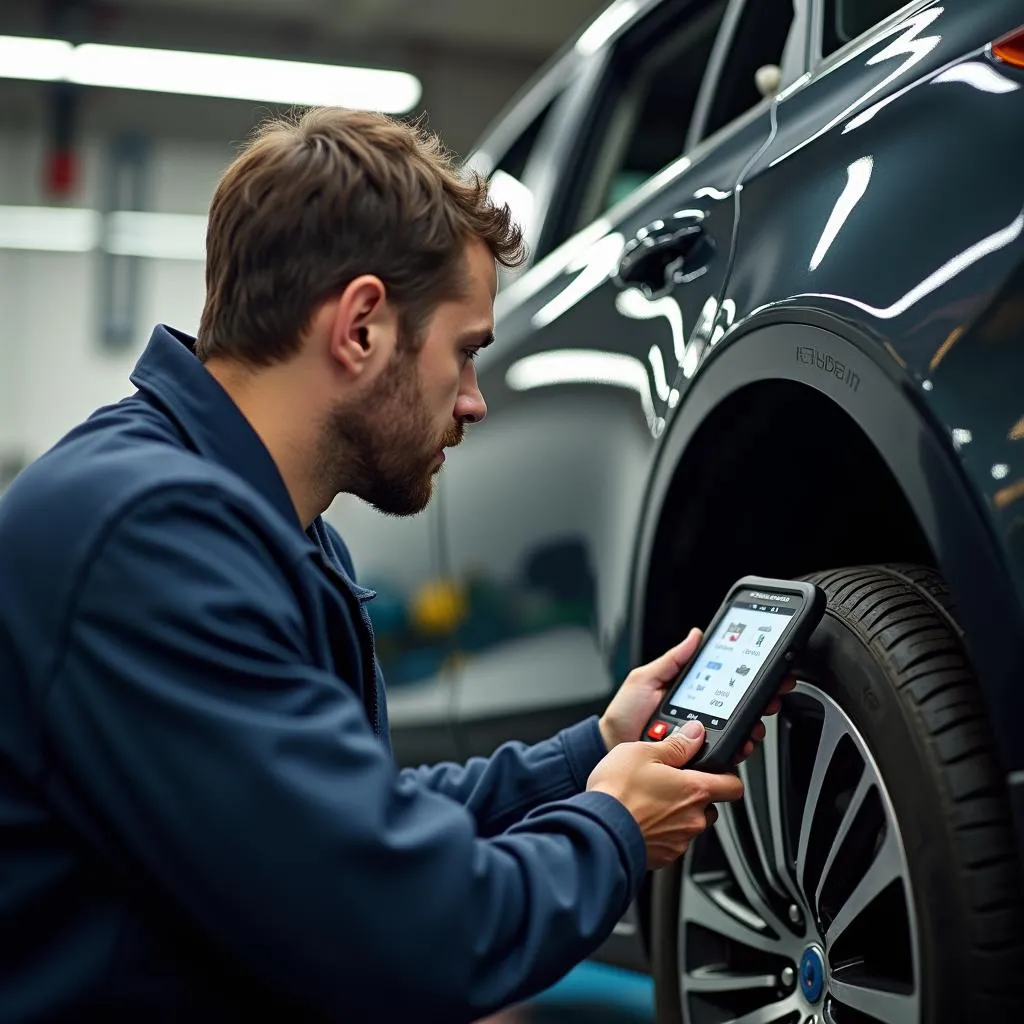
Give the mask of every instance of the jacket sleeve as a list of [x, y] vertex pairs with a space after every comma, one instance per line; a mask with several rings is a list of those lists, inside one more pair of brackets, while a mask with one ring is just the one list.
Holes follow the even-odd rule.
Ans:
[[524, 815], [547, 802], [561, 800], [583, 792], [590, 773], [607, 751], [594, 716], [584, 721], [561, 731], [552, 738], [531, 746], [516, 742], [504, 743], [489, 758], [473, 758], [464, 765], [446, 764], [403, 769], [403, 776], [463, 804], [474, 815], [479, 835], [495, 835], [522, 819]]
[[44, 730], [54, 760], [47, 778], [50, 800], [107, 856], [143, 884], [155, 885], [225, 952], [299, 1005], [337, 1020], [376, 1019], [381, 991], [394, 1018], [472, 1021], [544, 988], [597, 948], [625, 910], [645, 871], [642, 837], [627, 809], [606, 794], [584, 793], [543, 805], [499, 836], [481, 838], [468, 808], [396, 770], [386, 750], [372, 734], [356, 696], [344, 682], [312, 665], [303, 615], [286, 566], [270, 553], [257, 525], [217, 489], [203, 486], [170, 488], [141, 500], [113, 526], [85, 569], [45, 705]]

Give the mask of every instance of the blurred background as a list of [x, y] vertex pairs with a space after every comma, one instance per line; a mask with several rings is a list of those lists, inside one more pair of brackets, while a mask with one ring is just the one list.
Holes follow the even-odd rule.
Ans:
[[[91, 409], [124, 393], [128, 371], [156, 321], [195, 331], [203, 298], [203, 238], [206, 210], [218, 176], [256, 123], [265, 116], [336, 97], [345, 106], [372, 106], [403, 117], [424, 116], [458, 154], [466, 155], [481, 132], [537, 69], [604, 5], [596, 0], [302, 0], [2, 0], [0, 18], [0, 486]], [[278, 68], [237, 60], [242, 56], [316, 64], [297, 77]], [[203, 54], [230, 55], [212, 61]]]
[[[131, 391], [128, 375], [157, 321], [195, 333], [204, 297], [203, 263], [206, 210], [219, 176], [256, 124], [267, 116], [322, 102], [384, 110], [399, 117], [422, 117], [461, 157], [536, 71], [606, 5], [602, 0], [261, 0], [4, 0], [0, 5], [0, 489], [90, 411]], [[648, 977], [605, 965], [586, 964], [534, 1002], [494, 1021], [646, 1021], [654, 1015]], [[388, 648], [393, 630], [381, 622], [382, 653], [396, 687], [425, 670], [419, 663], [407, 666]], [[419, 618], [445, 618], [443, 595], [427, 595]], [[297, 70], [244, 59], [299, 61], [312, 66]], [[433, 664], [441, 657], [427, 641], [411, 646]], [[387, 617], [389, 595], [384, 592], [374, 614]]]

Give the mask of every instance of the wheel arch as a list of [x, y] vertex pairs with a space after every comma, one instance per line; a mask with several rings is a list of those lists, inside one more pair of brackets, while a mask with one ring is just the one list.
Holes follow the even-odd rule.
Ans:
[[884, 366], [885, 348], [842, 322], [814, 310], [771, 310], [752, 319], [713, 351], [691, 386], [667, 430], [647, 493], [634, 565], [632, 647], [636, 662], [653, 656], [694, 623], [705, 624], [726, 586], [743, 573], [792, 576], [844, 565], [911, 560], [938, 568], [949, 584], [997, 742], [997, 753], [1007, 773], [1024, 768], [1024, 753], [1015, 726], [1024, 714], [1022, 610], [981, 506], [947, 441], [916, 397], [896, 360]]

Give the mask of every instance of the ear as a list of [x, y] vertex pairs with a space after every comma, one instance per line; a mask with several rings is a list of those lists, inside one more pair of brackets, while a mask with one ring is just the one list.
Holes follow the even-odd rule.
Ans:
[[397, 340], [397, 317], [387, 302], [386, 289], [382, 281], [374, 275], [362, 275], [349, 283], [337, 299], [330, 329], [330, 355], [352, 379], [360, 376], [372, 368], [383, 365], [390, 358]]

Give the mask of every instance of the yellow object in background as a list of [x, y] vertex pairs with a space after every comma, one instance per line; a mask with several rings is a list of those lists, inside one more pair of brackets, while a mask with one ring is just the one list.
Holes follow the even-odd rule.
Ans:
[[411, 602], [410, 615], [415, 628], [422, 633], [430, 635], [437, 635], [449, 633], [456, 629], [466, 616], [467, 608], [466, 596], [462, 588], [454, 581], [446, 579], [439, 579], [427, 583], [416, 593]]

